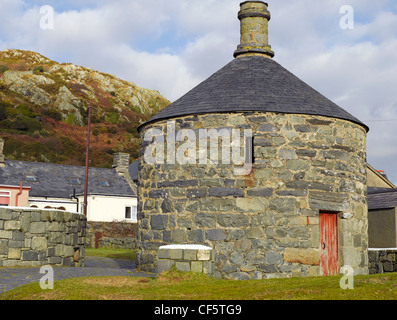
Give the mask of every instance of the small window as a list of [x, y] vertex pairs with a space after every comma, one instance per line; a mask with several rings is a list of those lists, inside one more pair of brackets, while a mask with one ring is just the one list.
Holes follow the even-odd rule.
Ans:
[[81, 182], [79, 178], [71, 178], [71, 181], [73, 185], [81, 185]]
[[33, 175], [26, 175], [26, 181], [31, 182], [36, 182], [37, 180], [35, 176]]
[[137, 220], [137, 207], [133, 207], [127, 206], [129, 207], [125, 207], [125, 219], [128, 220]]
[[10, 200], [10, 192], [6, 191], [0, 191], [0, 206], [9, 206]]
[[100, 181], [100, 185], [103, 187], [110, 187], [110, 185], [108, 181]]
[[126, 219], [130, 220], [132, 216], [132, 208], [130, 207], [125, 207], [125, 219]]

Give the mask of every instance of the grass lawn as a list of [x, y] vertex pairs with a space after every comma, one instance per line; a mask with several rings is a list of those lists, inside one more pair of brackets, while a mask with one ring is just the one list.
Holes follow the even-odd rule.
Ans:
[[93, 256], [110, 258], [117, 259], [134, 261], [135, 259], [135, 250], [120, 249], [102, 248], [94, 249], [96, 248], [86, 248], [85, 251], [85, 255], [88, 256]]
[[296, 278], [238, 281], [213, 279], [201, 274], [187, 273], [182, 273], [178, 271], [170, 271], [159, 275], [155, 279], [128, 277], [100, 277], [71, 279], [55, 282], [53, 290], [42, 291], [38, 284], [30, 284], [10, 291], [0, 295], [0, 300], [397, 300], [397, 274], [386, 274], [366, 276], [355, 276], [354, 281], [354, 290], [342, 290], [339, 285], [341, 277], [328, 277]]
[[[201, 274], [189, 273], [184, 273], [173, 270], [161, 274], [154, 278], [120, 277], [100, 277], [82, 278], [62, 280], [54, 283], [54, 290], [42, 290], [37, 283], [26, 285], [0, 295], [0, 300], [397, 300], [397, 273], [392, 273], [367, 276], [354, 276], [354, 290], [344, 290], [340, 288], [341, 276], [333, 277], [293, 278], [242, 281], [222, 280], [211, 278]], [[135, 251], [119, 249], [96, 249], [86, 248], [86, 256], [97, 256], [131, 260], [135, 260]]]

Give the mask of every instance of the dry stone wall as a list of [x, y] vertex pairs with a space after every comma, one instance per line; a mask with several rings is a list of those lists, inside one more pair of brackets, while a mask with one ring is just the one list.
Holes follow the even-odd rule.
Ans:
[[386, 273], [397, 272], [397, 249], [370, 249], [369, 254], [369, 274], [381, 274]]
[[85, 248], [86, 216], [69, 212], [15, 208], [0, 208], [0, 266], [5, 267], [34, 267], [46, 265], [61, 266], [84, 266], [85, 262]]
[[[253, 133], [253, 147], [254, 161], [253, 168], [249, 175], [235, 176], [235, 164], [213, 163], [209, 161], [205, 166], [197, 163], [185, 164], [148, 164], [143, 155], [152, 142], [144, 140], [145, 133], [156, 128], [167, 141], [167, 120], [146, 125], [141, 131], [140, 152], [138, 223], [139, 227], [137, 237], [137, 262], [142, 270], [156, 271], [156, 257], [159, 246], [169, 244], [201, 244], [213, 247], [215, 254], [215, 276], [220, 278], [253, 279], [284, 276], [319, 275], [319, 211], [338, 213], [338, 228], [339, 266], [351, 265], [357, 274], [368, 274], [368, 253], [366, 186], [366, 131], [362, 126], [348, 121], [319, 116], [267, 113], [236, 113], [187, 116], [168, 120], [174, 121], [176, 130], [189, 129], [197, 133], [201, 129], [251, 129]], [[176, 142], [177, 149], [185, 142]], [[197, 149], [197, 160], [202, 151]]]

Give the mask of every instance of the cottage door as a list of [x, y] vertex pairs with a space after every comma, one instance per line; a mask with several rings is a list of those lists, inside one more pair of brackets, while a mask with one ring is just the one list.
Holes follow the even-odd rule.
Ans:
[[336, 276], [338, 273], [338, 235], [337, 218], [337, 214], [329, 213], [320, 213], [319, 225], [320, 227], [320, 271], [321, 275], [326, 276]]

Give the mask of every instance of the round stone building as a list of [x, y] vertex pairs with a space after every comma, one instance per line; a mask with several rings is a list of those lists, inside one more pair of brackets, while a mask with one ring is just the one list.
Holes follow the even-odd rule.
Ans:
[[368, 231], [366, 192], [366, 125], [306, 84], [272, 59], [274, 55], [268, 42], [268, 22], [270, 18], [266, 3], [259, 1], [242, 2], [238, 17], [241, 22], [241, 42], [234, 54], [235, 59], [189, 92], [140, 126], [139, 187], [137, 261], [139, 268], [146, 271], [156, 271], [157, 253], [160, 246], [171, 244], [199, 244], [211, 247], [214, 253], [214, 277], [232, 279], [256, 279], [284, 276], [302, 276], [337, 275], [343, 266], [351, 266], [356, 274], [368, 274]]

